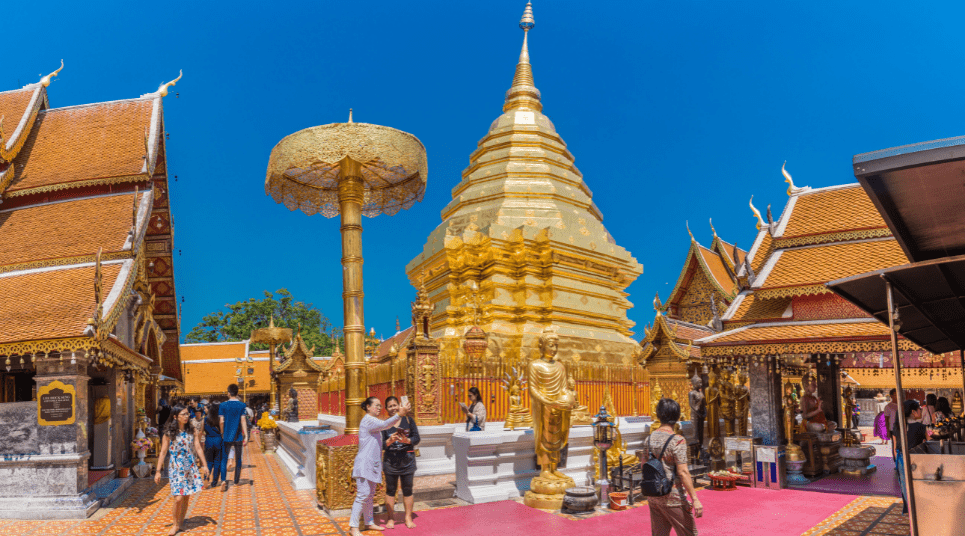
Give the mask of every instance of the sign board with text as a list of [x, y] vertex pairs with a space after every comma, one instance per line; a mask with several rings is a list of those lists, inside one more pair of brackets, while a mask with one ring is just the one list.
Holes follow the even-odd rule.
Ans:
[[37, 394], [38, 414], [38, 423], [42, 426], [50, 426], [74, 424], [76, 420], [76, 390], [74, 386], [57, 381], [53, 381], [49, 384], [38, 388]]

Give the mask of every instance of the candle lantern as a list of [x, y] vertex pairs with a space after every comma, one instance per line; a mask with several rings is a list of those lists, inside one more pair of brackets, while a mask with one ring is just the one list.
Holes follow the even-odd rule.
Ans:
[[594, 435], [594, 445], [600, 452], [599, 457], [601, 465], [600, 472], [600, 479], [595, 483], [599, 486], [600, 492], [600, 506], [607, 506], [609, 502], [608, 492], [609, 488], [606, 451], [613, 445], [615, 430], [614, 423], [610, 420], [611, 418], [607, 413], [605, 406], [601, 406], [600, 411], [595, 417], [596, 421], [593, 425]]

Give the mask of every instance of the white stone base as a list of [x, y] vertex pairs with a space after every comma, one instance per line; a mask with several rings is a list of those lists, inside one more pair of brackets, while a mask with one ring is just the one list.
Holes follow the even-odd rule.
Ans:
[[298, 490], [315, 489], [316, 485], [316, 445], [318, 440], [334, 437], [339, 434], [333, 430], [317, 431], [312, 431], [308, 428], [319, 425], [314, 421], [303, 421], [296, 423], [278, 422], [279, 427], [276, 436], [278, 444], [276, 451], [277, 458], [288, 471], [294, 488]]
[[89, 491], [76, 496], [0, 498], [0, 519], [41, 520], [70, 519], [85, 519], [100, 507], [101, 503], [94, 493]]
[[[523, 496], [529, 488], [530, 480], [539, 473], [536, 463], [533, 430], [505, 431], [487, 423], [487, 432], [465, 432], [464, 428], [453, 435], [452, 439], [455, 450], [457, 497], [472, 504], [512, 499]], [[593, 433], [591, 426], [579, 426], [570, 429], [566, 466], [558, 470], [572, 478], [577, 486], [591, 485], [594, 471], [592, 456], [594, 448], [592, 443]], [[629, 423], [621, 418], [620, 431], [630, 453], [640, 448], [649, 431], [650, 423]]]

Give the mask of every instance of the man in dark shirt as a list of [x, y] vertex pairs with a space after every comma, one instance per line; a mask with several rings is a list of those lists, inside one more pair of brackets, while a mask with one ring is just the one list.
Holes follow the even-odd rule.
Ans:
[[156, 411], [157, 413], [157, 418], [158, 430], [163, 434], [163, 427], [166, 423], [170, 415], [171, 408], [168, 404], [166, 399], [162, 398], [159, 401], [159, 405]]
[[[235, 384], [230, 384], [227, 389], [229, 400], [219, 405], [219, 418], [223, 441], [223, 452], [228, 453], [231, 447], [235, 447], [235, 466], [234, 485], [239, 484], [241, 470], [242, 448], [246, 446], [248, 438], [246, 404], [237, 398], [239, 387]], [[228, 490], [227, 467], [228, 455], [223, 455], [222, 460], [222, 474], [226, 477], [222, 487], [222, 491]]]

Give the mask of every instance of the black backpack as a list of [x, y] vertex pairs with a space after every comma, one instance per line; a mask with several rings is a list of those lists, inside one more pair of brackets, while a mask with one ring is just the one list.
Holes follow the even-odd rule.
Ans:
[[672, 435], [665, 443], [658, 458], [653, 458], [652, 445], [648, 445], [649, 455], [650, 459], [646, 463], [642, 464], [642, 472], [641, 491], [642, 495], [651, 497], [668, 495], [672, 489], [674, 474], [668, 479], [665, 472], [662, 460], [666, 449], [670, 441], [674, 439], [677, 435]]

